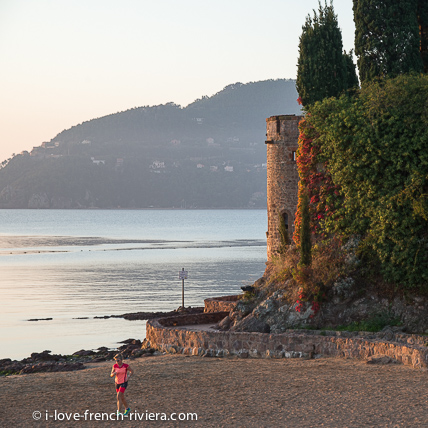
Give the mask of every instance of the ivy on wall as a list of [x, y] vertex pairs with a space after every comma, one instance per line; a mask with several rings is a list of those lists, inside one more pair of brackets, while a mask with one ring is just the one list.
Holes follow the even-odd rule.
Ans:
[[331, 175], [328, 170], [328, 161], [322, 158], [319, 134], [315, 128], [311, 125], [310, 114], [299, 122], [299, 133], [298, 149], [296, 157], [300, 180], [298, 209], [296, 215], [294, 240], [296, 245], [300, 246], [300, 233], [302, 217], [302, 199], [305, 193], [308, 195], [310, 205], [309, 208], [311, 229], [315, 237], [326, 238], [326, 227], [322, 228], [321, 224], [330, 223], [335, 219], [336, 207], [342, 203], [342, 198], [339, 192], [339, 186], [334, 184]]
[[[377, 261], [386, 280], [407, 288], [426, 287], [428, 280], [428, 76], [403, 74], [393, 79], [387, 79], [367, 84], [353, 97], [328, 98], [309, 107], [305, 122], [301, 123], [297, 162], [302, 185], [308, 190], [313, 235], [321, 240], [334, 235], [347, 239], [357, 236], [360, 240], [359, 248], [361, 255]], [[295, 241], [299, 242], [299, 229], [301, 217], [297, 212]]]

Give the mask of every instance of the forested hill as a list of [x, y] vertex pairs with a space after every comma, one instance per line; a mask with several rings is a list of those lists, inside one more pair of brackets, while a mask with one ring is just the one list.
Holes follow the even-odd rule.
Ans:
[[230, 85], [211, 97], [205, 96], [184, 107], [171, 103], [165, 105], [140, 107], [84, 122], [62, 132], [30, 153], [25, 152], [12, 158], [0, 171], [0, 208], [70, 208], [74, 207], [129, 208], [166, 207], [221, 208], [264, 207], [266, 202], [266, 154], [265, 150], [266, 117], [279, 114], [299, 114], [295, 81], [280, 79], [243, 84], [237, 83]]

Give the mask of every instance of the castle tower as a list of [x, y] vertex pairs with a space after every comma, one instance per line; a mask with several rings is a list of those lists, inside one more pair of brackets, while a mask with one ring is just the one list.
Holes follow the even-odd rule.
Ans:
[[273, 116], [266, 119], [267, 125], [266, 141], [267, 149], [267, 200], [268, 220], [267, 245], [267, 258], [269, 263], [278, 252], [281, 244], [279, 232], [280, 216], [283, 217], [291, 239], [294, 229], [294, 223], [298, 200], [298, 183], [299, 179], [296, 161], [296, 153], [298, 146], [298, 137], [299, 135], [298, 124], [302, 116], [288, 115]]

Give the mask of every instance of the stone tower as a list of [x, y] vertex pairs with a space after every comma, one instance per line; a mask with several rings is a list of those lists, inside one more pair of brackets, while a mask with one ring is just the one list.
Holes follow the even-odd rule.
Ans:
[[302, 116], [288, 115], [273, 116], [266, 119], [267, 125], [266, 141], [267, 149], [267, 200], [268, 220], [267, 245], [267, 259], [269, 263], [277, 253], [280, 247], [280, 238], [279, 233], [280, 215], [284, 218], [286, 226], [288, 229], [290, 238], [292, 237], [294, 229], [294, 221], [297, 208], [298, 198], [298, 183], [299, 179], [296, 161], [296, 153], [298, 146], [298, 137], [299, 135], [298, 124]]

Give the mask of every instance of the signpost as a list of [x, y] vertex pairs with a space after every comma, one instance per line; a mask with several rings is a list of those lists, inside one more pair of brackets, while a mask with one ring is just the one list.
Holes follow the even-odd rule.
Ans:
[[182, 281], [182, 310], [184, 310], [184, 280], [187, 279], [188, 271], [185, 271], [183, 267], [181, 271], [179, 271], [179, 279], [183, 280]]

